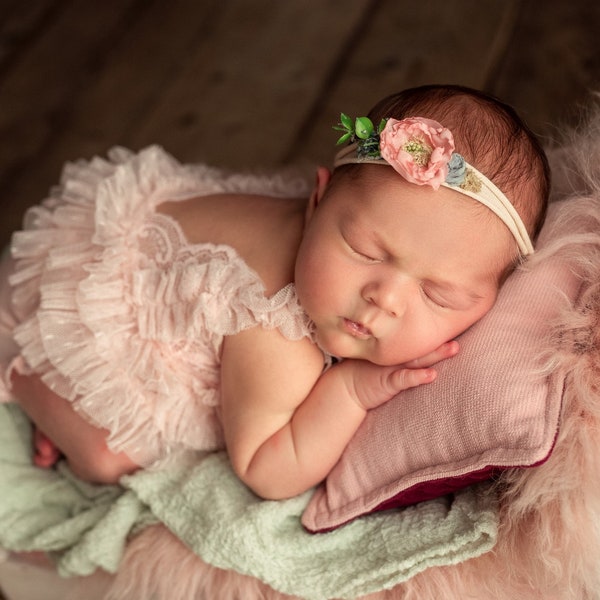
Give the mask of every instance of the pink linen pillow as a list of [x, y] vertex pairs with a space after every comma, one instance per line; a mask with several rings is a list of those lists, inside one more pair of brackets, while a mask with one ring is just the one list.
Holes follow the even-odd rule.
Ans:
[[312, 532], [328, 531], [370, 512], [407, 505], [441, 496], [490, 477], [503, 468], [535, 466], [546, 460], [552, 450], [558, 427], [564, 377], [562, 373], [542, 374], [543, 359], [554, 324], [564, 306], [577, 298], [580, 284], [573, 262], [559, 256], [544, 256], [539, 251], [570, 232], [564, 230], [560, 211], [552, 205], [537, 248], [542, 260], [535, 260], [529, 268], [515, 271], [502, 288], [496, 305], [485, 317], [459, 338], [461, 350], [458, 356], [437, 365], [438, 378], [434, 383], [404, 392], [389, 402], [370, 412], [324, 483], [314, 493], [302, 517], [303, 527]]

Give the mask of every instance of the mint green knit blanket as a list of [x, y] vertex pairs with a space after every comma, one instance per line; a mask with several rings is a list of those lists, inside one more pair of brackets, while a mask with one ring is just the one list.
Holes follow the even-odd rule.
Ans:
[[475, 486], [448, 498], [427, 502], [399, 511], [388, 511], [362, 518], [327, 534], [310, 535], [304, 531], [299, 520], [311, 492], [286, 501], [261, 501], [235, 478], [224, 453], [210, 454], [192, 466], [174, 468], [161, 472], [141, 472], [123, 479], [123, 486], [94, 486], [78, 481], [63, 464], [56, 470], [40, 470], [31, 465], [31, 432], [29, 423], [17, 406], [0, 404], [0, 547], [15, 551], [45, 550], [55, 558], [59, 572], [66, 576], [90, 574], [99, 567], [113, 573], [117, 570], [129, 536], [150, 524], [161, 521], [207, 564], [258, 578], [280, 592], [315, 600], [352, 598], [393, 587], [429, 567], [454, 564], [490, 551], [496, 540], [498, 518], [496, 498], [487, 486]]

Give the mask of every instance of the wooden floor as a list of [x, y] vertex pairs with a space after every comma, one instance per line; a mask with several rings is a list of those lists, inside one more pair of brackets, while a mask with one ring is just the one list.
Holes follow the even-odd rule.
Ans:
[[19, 225], [24, 208], [39, 201], [56, 180], [63, 161], [102, 153], [116, 143], [135, 149], [158, 142], [183, 161], [204, 161], [236, 169], [330, 162], [335, 136], [331, 129], [341, 111], [362, 115], [378, 98], [405, 87], [432, 82], [467, 84], [493, 93], [515, 106], [541, 136], [552, 139], [563, 123], [575, 123], [579, 105], [588, 103], [590, 90], [600, 88], [600, 3], [595, 0], [204, 0], [0, 0], [0, 184], [2, 208], [0, 243]]

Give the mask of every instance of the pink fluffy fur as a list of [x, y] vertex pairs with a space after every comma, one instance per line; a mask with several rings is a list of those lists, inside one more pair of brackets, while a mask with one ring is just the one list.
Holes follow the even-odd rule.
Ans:
[[[565, 369], [567, 378], [560, 429], [554, 451], [546, 463], [536, 468], [506, 472], [501, 481], [501, 524], [497, 546], [488, 553], [457, 565], [429, 569], [390, 590], [370, 595], [362, 600], [537, 600], [582, 600], [600, 598], [600, 172], [600, 141], [599, 128], [587, 129], [592, 144], [578, 156], [577, 186], [585, 183], [587, 200], [578, 193], [577, 212], [563, 204], [564, 218], [559, 220], [562, 225], [573, 219], [584, 225], [585, 231], [545, 251], [566, 253], [576, 256], [583, 283], [581, 296], [576, 306], [566, 311], [556, 326], [554, 339], [549, 340], [548, 369]], [[276, 592], [256, 579], [211, 567], [194, 555], [161, 525], [145, 529], [129, 544], [122, 567], [113, 582], [105, 600], [132, 600], [152, 598], [159, 600], [281, 600], [292, 598]], [[583, 164], [593, 165], [587, 171], [580, 168]], [[577, 147], [584, 148], [581, 138]]]

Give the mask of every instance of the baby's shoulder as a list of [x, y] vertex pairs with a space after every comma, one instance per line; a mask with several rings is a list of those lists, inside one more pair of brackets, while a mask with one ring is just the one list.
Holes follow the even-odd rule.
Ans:
[[302, 233], [304, 221], [305, 199], [279, 198], [257, 195], [233, 194], [217, 194], [181, 200], [165, 202], [158, 207], [158, 212], [168, 215], [178, 222], [188, 242], [192, 244], [202, 243], [223, 244], [232, 247], [249, 266], [258, 273], [265, 285], [268, 294], [274, 293], [292, 281], [296, 254]]

